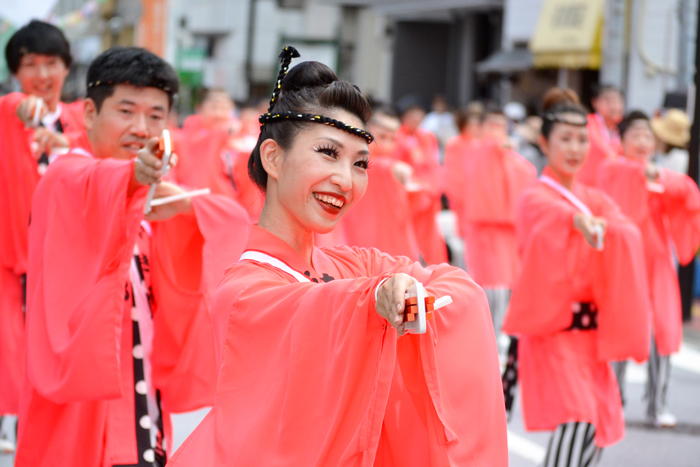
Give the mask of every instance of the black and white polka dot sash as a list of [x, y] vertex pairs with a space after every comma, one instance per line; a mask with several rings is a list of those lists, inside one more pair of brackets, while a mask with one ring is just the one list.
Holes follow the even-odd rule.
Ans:
[[[155, 401], [150, 401], [151, 407], [149, 411], [148, 385], [146, 381], [146, 365], [144, 359], [145, 355], [140, 326], [140, 320], [144, 319], [143, 312], [137, 306], [137, 302], [148, 308], [147, 315], [152, 318], [152, 297], [150, 293], [149, 283], [150, 267], [148, 256], [145, 252], [141, 252], [135, 248], [132, 266], [138, 271], [137, 277], [131, 276], [131, 281], [127, 286], [127, 300], [131, 300], [132, 310], [132, 344], [135, 424], [138, 459], [138, 463], [127, 466], [113, 466], [117, 467], [164, 467], [166, 463], [166, 454], [164, 448], [162, 418], [160, 404], [160, 394], [156, 390]], [[139, 235], [147, 235], [142, 229]], [[137, 294], [146, 295], [139, 298]]]
[[596, 304], [591, 302], [579, 303], [581, 302], [575, 302], [572, 306], [573, 317], [571, 326], [567, 330], [578, 330], [582, 331], [598, 329], [598, 310]]

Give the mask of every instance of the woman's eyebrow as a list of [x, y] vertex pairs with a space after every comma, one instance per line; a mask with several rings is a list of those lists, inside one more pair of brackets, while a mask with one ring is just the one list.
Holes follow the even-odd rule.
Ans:
[[[344, 145], [338, 140], [334, 138], [327, 136], [322, 136], [318, 139], [323, 139], [333, 143], [333, 144], [337, 145], [340, 149], [344, 149]], [[365, 149], [358, 151], [357, 154], [362, 155], [369, 155], [369, 151]]]
[[331, 137], [325, 136], [323, 136], [319, 138], [322, 139], [324, 139], [329, 141], [335, 144], [341, 148], [344, 148], [344, 145], [338, 140]]

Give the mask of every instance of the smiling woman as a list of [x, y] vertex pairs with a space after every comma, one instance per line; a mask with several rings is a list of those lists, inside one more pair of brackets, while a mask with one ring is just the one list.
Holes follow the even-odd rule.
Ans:
[[512, 341], [503, 384], [508, 404], [512, 404], [516, 376], [520, 377], [524, 423], [527, 429], [553, 431], [544, 467], [597, 466], [603, 448], [619, 442], [624, 437], [624, 420], [618, 387], [610, 361], [631, 358], [641, 361], [648, 355], [649, 321], [648, 289], [639, 229], [620, 211], [619, 207], [599, 190], [579, 182], [578, 177], [589, 147], [585, 113], [573, 91], [554, 89], [545, 95], [543, 122], [538, 144], [549, 161], [538, 183], [525, 190], [518, 201], [516, 228], [522, 267], [503, 326], [503, 331], [520, 339]]
[[[425, 268], [404, 257], [393, 257], [376, 250], [344, 247], [315, 248], [314, 233], [331, 231], [344, 213], [362, 197], [367, 185], [371, 135], [363, 129], [370, 116], [369, 105], [357, 87], [338, 79], [329, 67], [316, 62], [303, 62], [286, 73], [297, 50], [286, 48], [281, 55], [282, 67], [268, 113], [261, 116], [262, 132], [248, 165], [251, 178], [267, 196], [258, 226], [253, 226], [242, 261], [230, 268], [214, 299], [211, 310], [220, 367], [215, 407], [168, 463], [177, 466], [223, 465], [359, 466], [424, 465], [508, 465], [504, 405], [494, 336], [484, 292], [462, 271], [444, 264]], [[418, 281], [424, 284], [430, 296], [450, 295], [454, 303], [439, 310], [423, 334], [406, 334], [404, 314], [406, 290]]]

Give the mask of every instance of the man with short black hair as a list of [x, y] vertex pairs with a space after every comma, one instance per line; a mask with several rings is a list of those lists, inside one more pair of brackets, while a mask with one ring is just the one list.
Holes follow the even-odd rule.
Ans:
[[[0, 415], [17, 414], [20, 390], [23, 376], [24, 328], [23, 309], [25, 305], [24, 287], [27, 257], [27, 228], [32, 197], [37, 184], [52, 155], [67, 149], [73, 139], [83, 130], [82, 103], [67, 105], [60, 103], [61, 91], [72, 61], [69, 43], [58, 28], [48, 23], [34, 20], [16, 31], [5, 46], [5, 57], [9, 69], [19, 84], [21, 91], [0, 97], [0, 409]], [[0, 438], [0, 452], [13, 451], [15, 446]], [[36, 108], [40, 98], [43, 104], [40, 108]]]
[[176, 73], [164, 60], [143, 49], [114, 47], [97, 57], [88, 69], [85, 114], [86, 131], [77, 146], [51, 164], [37, 188], [33, 203], [29, 240], [26, 329], [27, 343], [27, 379], [20, 403], [20, 428], [15, 467], [162, 467], [172, 442], [169, 414], [197, 409], [212, 404], [217, 374], [208, 304], [225, 268], [239, 258], [247, 239], [248, 217], [244, 210], [231, 200], [215, 195], [182, 199], [155, 206], [143, 219], [149, 185], [156, 183], [155, 199], [186, 194], [178, 186], [162, 181], [163, 167], [157, 148], [179, 86]]

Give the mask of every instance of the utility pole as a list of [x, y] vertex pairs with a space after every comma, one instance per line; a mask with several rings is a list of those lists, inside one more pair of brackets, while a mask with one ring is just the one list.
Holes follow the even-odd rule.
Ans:
[[249, 4], [247, 37], [245, 67], [245, 75], [248, 86], [248, 97], [251, 98], [251, 89], [253, 81], [253, 58], [255, 34], [255, 26], [257, 10], [257, 0], [250, 0]]
[[[698, 38], [700, 38], [700, 21], [697, 22], [695, 41], [695, 73], [694, 77], [695, 97], [693, 116], [693, 122], [691, 132], [691, 138], [689, 146], [689, 157], [688, 174], [697, 184], [700, 174], [700, 64], [700, 48], [698, 45]], [[679, 269], [679, 278], [681, 290], [683, 317], [684, 322], [691, 320], [691, 310], [693, 298], [694, 272], [695, 260], [688, 265]]]

